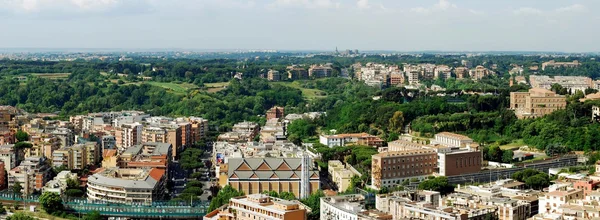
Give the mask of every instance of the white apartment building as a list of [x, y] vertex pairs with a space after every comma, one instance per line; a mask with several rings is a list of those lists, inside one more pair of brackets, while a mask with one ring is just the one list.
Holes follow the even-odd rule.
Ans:
[[89, 176], [87, 186], [87, 196], [89, 201], [101, 201], [114, 203], [137, 204], [143, 204], [148, 205], [157, 199], [160, 199], [164, 191], [166, 180], [165, 170], [156, 168], [148, 169], [126, 169], [111, 168]]
[[550, 214], [559, 212], [560, 206], [566, 204], [570, 201], [584, 199], [584, 194], [583, 190], [571, 189], [567, 190], [556, 190], [552, 191], [552, 190], [539, 198], [539, 209], [538, 213], [542, 214], [545, 213]]
[[136, 122], [136, 123], [123, 124], [119, 127], [116, 130], [116, 138], [117, 146], [120, 148], [127, 148], [140, 144], [142, 141], [142, 128], [143, 128], [142, 124]]
[[353, 194], [349, 195], [344, 195], [328, 197], [324, 197], [320, 198], [320, 220], [358, 220], [358, 213], [365, 210], [362, 203], [365, 199], [363, 195], [357, 194]]
[[447, 132], [440, 132], [442, 133], [437, 133], [435, 136], [435, 142], [439, 144], [445, 145], [449, 147], [459, 147], [457, 148], [465, 147], [468, 145], [473, 143], [472, 139], [466, 136], [458, 134]]

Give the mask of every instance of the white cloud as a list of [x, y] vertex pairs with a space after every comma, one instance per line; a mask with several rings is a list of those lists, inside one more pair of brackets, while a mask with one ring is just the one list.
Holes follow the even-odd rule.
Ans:
[[369, 9], [371, 7], [369, 3], [369, 0], [358, 0], [356, 3], [357, 7], [360, 9]]
[[451, 8], [457, 8], [457, 6], [456, 5], [451, 3], [447, 0], [440, 0], [439, 2], [434, 5], [434, 9], [438, 9], [444, 11]]
[[338, 8], [342, 5], [339, 1], [331, 0], [276, 0], [270, 4], [267, 5], [267, 8], [276, 9], [276, 8], [287, 7], [294, 7], [315, 8]]
[[568, 6], [559, 8], [554, 11], [559, 12], [578, 12], [585, 11], [586, 9], [586, 7], [580, 4], [575, 4]]
[[430, 7], [419, 7], [411, 8], [410, 11], [417, 13], [424, 14], [428, 14], [434, 12], [442, 11], [446, 11], [450, 9], [454, 9], [458, 8], [456, 4], [454, 4], [447, 0], [439, 0], [437, 3]]
[[477, 15], [483, 15], [486, 13], [483, 11], [476, 10], [472, 9], [467, 10], [472, 14]]
[[520, 15], [541, 15], [543, 12], [539, 9], [528, 7], [522, 7], [515, 10], [513, 10], [513, 14]]

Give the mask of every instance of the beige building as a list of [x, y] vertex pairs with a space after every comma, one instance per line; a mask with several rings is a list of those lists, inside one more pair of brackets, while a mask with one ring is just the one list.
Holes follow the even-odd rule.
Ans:
[[333, 72], [333, 68], [329, 67], [331, 66], [317, 65], [312, 65], [309, 69], [308, 73], [309, 77], [320, 78], [326, 77], [330, 77], [331, 76]]
[[549, 114], [557, 110], [566, 108], [566, 97], [557, 94], [549, 90], [540, 88], [534, 88], [529, 90], [529, 92], [510, 92], [510, 109], [514, 110], [516, 115], [519, 119], [528, 118], [532, 118], [541, 117], [545, 115]]
[[228, 205], [223, 206], [207, 214], [202, 218], [205, 220], [284, 220], [305, 220], [308, 212], [307, 207], [298, 201], [290, 201], [259, 194], [254, 194], [250, 195], [232, 198], [231, 198]]
[[480, 65], [473, 69], [469, 70], [469, 74], [471, 78], [475, 81], [482, 79], [484, 77], [493, 73], [494, 72]]
[[579, 190], [575, 189], [569, 189], [567, 190], [555, 190], [547, 193], [539, 198], [539, 209], [538, 213], [541, 214], [546, 213], [550, 214], [559, 212], [559, 209], [561, 209], [561, 205], [567, 204], [569, 201], [578, 200], [584, 199], [584, 191], [580, 189]]
[[352, 177], [357, 176], [361, 177], [361, 174], [357, 171], [350, 165], [345, 165], [341, 161], [337, 160], [329, 160], [328, 163], [328, 172], [331, 176], [332, 181], [337, 185], [339, 192], [345, 192], [350, 186]]
[[19, 182], [23, 188], [22, 189], [22, 193], [28, 195], [32, 193], [36, 190], [41, 190], [50, 179], [51, 173], [51, 168], [47, 164], [45, 157], [31, 157], [25, 159], [20, 165], [12, 169], [8, 173], [8, 187], [12, 188], [16, 182]]
[[281, 79], [281, 75], [279, 71], [273, 70], [269, 70], [267, 74], [267, 79], [270, 81], [280, 81]]
[[70, 147], [64, 147], [54, 151], [52, 155], [52, 162], [53, 166], [57, 167], [62, 165], [68, 167], [68, 169], [74, 169], [81, 170], [85, 169], [89, 165], [95, 165], [99, 163], [101, 158], [100, 154], [100, 150], [98, 144], [92, 142], [84, 144], [77, 144]]
[[570, 62], [555, 62], [554, 60], [550, 60], [550, 61], [542, 63], [542, 70], [544, 70], [547, 68], [556, 68], [561, 67], [572, 68], [581, 65], [577, 60]]

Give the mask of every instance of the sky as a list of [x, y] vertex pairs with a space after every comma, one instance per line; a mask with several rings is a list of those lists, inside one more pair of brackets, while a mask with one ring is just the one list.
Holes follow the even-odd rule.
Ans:
[[194, 49], [262, 49], [285, 50], [331, 50], [340, 49], [414, 51], [535, 51], [600, 52], [600, 0], [264, 0], [0, 0], [0, 48], [110, 48], [133, 49], [163, 48]]

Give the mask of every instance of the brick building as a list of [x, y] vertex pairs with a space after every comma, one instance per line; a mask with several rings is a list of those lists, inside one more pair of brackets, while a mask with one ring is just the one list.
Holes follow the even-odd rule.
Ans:
[[392, 187], [400, 185], [405, 180], [413, 178], [418, 178], [422, 179], [435, 173], [437, 160], [435, 151], [428, 149], [414, 149], [416, 150], [394, 151], [381, 153], [372, 155], [372, 182], [373, 186], [379, 189], [383, 187]]

